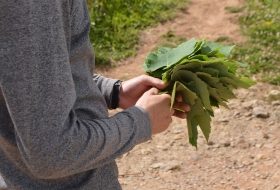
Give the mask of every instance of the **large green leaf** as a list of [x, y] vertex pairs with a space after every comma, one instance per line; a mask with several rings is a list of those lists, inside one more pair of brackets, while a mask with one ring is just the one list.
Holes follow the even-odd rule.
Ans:
[[229, 56], [231, 51], [234, 47], [235, 45], [231, 46], [223, 46], [219, 51], [219, 53], [226, 56], [227, 58]]
[[170, 69], [171, 70], [167, 70], [162, 76], [162, 79], [164, 83], [169, 82], [171, 79], [171, 75], [173, 71]]
[[207, 61], [211, 59], [206, 55], [200, 54], [196, 55], [189, 57], [189, 60], [195, 59], [193, 60], [197, 59], [201, 61]]
[[144, 64], [146, 65], [145, 67], [147, 70], [152, 72], [160, 68], [164, 67], [168, 67], [173, 65], [174, 64], [175, 64], [186, 57], [194, 52], [197, 41], [193, 38], [188, 41], [183, 43], [176, 48], [170, 49], [165, 49], [161, 48], [160, 51], [155, 52], [151, 52], [147, 57]]
[[[144, 65], [142, 67], [145, 71], [150, 72], [150, 73], [154, 71], [164, 67], [165, 65], [166, 67], [166, 60], [164, 60], [164, 55], [166, 54], [159, 52], [151, 52], [151, 54], [150, 52], [146, 58]], [[161, 64], [158, 64], [159, 63]]]
[[198, 123], [195, 121], [194, 116], [201, 115], [205, 114], [204, 113], [203, 105], [200, 99], [201, 98], [197, 98], [196, 100], [195, 98], [195, 104], [191, 105], [191, 110], [188, 112], [187, 117], [187, 125], [188, 129], [189, 141], [193, 146], [197, 147], [197, 139], [198, 135], [197, 130]]
[[204, 40], [198, 41], [197, 42], [195, 46], [195, 48], [192, 54], [189, 55], [189, 57], [197, 53], [202, 47], [206, 42], [206, 39], [202, 39]]
[[179, 82], [176, 81], [173, 86], [173, 87], [171, 95], [171, 100], [170, 111], [172, 109], [175, 99], [176, 94], [177, 84]]
[[246, 88], [246, 89], [250, 87], [250, 85], [248, 83], [244, 82], [241, 80], [236, 76], [232, 73], [229, 72], [229, 67], [225, 65], [222, 63], [208, 63], [204, 65], [202, 65], [206, 68], [211, 68], [215, 69], [219, 71], [219, 77], [226, 77], [233, 80], [238, 86], [239, 87]]
[[241, 79], [240, 80], [246, 83], [251, 86], [255, 85], [256, 83], [256, 82], [252, 80], [247, 77], [241, 77]]
[[[191, 63], [192, 62], [196, 62], [204, 64], [202, 65], [207, 64], [218, 63], [222, 63], [227, 59], [225, 58], [221, 58], [209, 59], [205, 61], [204, 60], [200, 60], [199, 58], [195, 59], [182, 59], [178, 64], [184, 65], [185, 64]], [[167, 69], [171, 69], [169, 68], [164, 68]]]
[[201, 51], [201, 54], [203, 54], [207, 55], [214, 51], [215, 50], [219, 48], [221, 48], [221, 44], [217, 43], [206, 42], [202, 47], [200, 51]]
[[239, 67], [239, 63], [238, 65], [237, 62], [233, 61], [226, 60], [226, 62], [225, 60], [223, 64], [227, 66], [228, 66], [228, 68], [229, 72], [233, 73], [234, 75]]
[[233, 92], [226, 87], [222, 85], [224, 84], [220, 83], [217, 83], [215, 86], [215, 87], [217, 90], [217, 92], [222, 99], [226, 101], [230, 99], [232, 99], [236, 98], [236, 97]]
[[213, 102], [213, 99], [211, 104], [211, 98], [210, 100], [211, 106], [214, 102], [214, 105], [217, 106], [216, 103], [225, 107], [228, 108], [227, 104], [226, 104], [217, 92], [217, 89], [215, 87], [225, 88], [218, 84], [219, 82], [219, 78], [212, 77], [212, 76], [206, 73], [201, 72], [197, 72], [196, 75], [208, 85], [208, 89], [210, 96], [211, 97], [217, 101], [215, 101]]
[[196, 93], [193, 92], [188, 88], [180, 82], [178, 81], [174, 82], [177, 83], [176, 91], [181, 93], [182, 94], [183, 102], [188, 103], [186, 104], [193, 105], [195, 103], [195, 99], [197, 99], [198, 98], [196, 94]]
[[194, 73], [197, 72], [201, 71], [202, 67], [202, 64], [198, 62], [190, 62], [190, 63], [182, 65], [178, 65], [175, 67], [174, 68], [172, 72], [175, 73], [180, 70], [186, 70], [194, 72]]
[[207, 142], [208, 142], [209, 136], [211, 131], [211, 127], [210, 122], [211, 124], [211, 118], [208, 112], [209, 111], [204, 110], [204, 111], [203, 115], [195, 115], [194, 118], [196, 122], [200, 127], [202, 131]]
[[230, 108], [228, 106], [220, 96], [218, 93], [216, 88], [211, 88], [209, 85], [208, 87], [209, 93], [212, 98], [215, 99], [218, 104], [219, 105], [223, 106], [228, 109]]
[[218, 55], [219, 51], [222, 47], [222, 45], [220, 45], [207, 54], [207, 56], [212, 57], [226, 57], [223, 55]]
[[201, 53], [207, 55], [219, 57], [227, 57], [229, 56], [231, 51], [234, 47], [235, 46], [228, 46], [222, 45], [219, 43], [206, 42], [201, 49]]
[[212, 77], [216, 77], [217, 78], [219, 74], [219, 71], [215, 69], [211, 68], [202, 68], [202, 72], [204, 72], [211, 75]]
[[200, 79], [197, 76], [197, 75], [190, 71], [186, 70], [178, 70], [177, 72], [173, 73], [171, 78], [173, 81], [188, 82], [194, 81], [195, 83], [195, 87], [194, 91], [200, 98], [205, 108], [211, 111], [213, 111], [210, 103], [209, 97], [209, 93], [207, 89], [207, 85]]
[[159, 78], [161, 79], [163, 75], [163, 73], [167, 72], [164, 70], [162, 69], [164, 68], [161, 68], [152, 72], [147, 72], [147, 74], [154, 77]]
[[[210, 94], [210, 102], [212, 107], [213, 106], [213, 107], [218, 107], [219, 108], [219, 104], [217, 100], [212, 97], [211, 94]], [[214, 117], [214, 112], [211, 112], [209, 113], [211, 116]], [[210, 93], [210, 92], [209, 92]], [[211, 114], [210, 113], [211, 113]]]
[[231, 90], [236, 89], [238, 88], [238, 84], [233, 80], [229, 78], [225, 77], [220, 77], [219, 80], [222, 84], [223, 82], [223, 85], [227, 87], [227, 88]]
[[210, 74], [202, 72], [196, 72], [197, 76], [204, 82], [210, 86], [213, 87], [215, 87], [220, 80], [218, 79], [220, 78], [214, 77], [213, 78]]
[[[197, 142], [198, 136], [198, 132], [197, 128], [198, 124], [195, 120], [193, 116], [191, 119], [187, 118], [188, 133], [189, 135], [189, 142], [191, 145], [196, 147], [197, 150]], [[190, 135], [191, 133], [191, 137]]]
[[171, 48], [160, 46], [158, 46], [158, 52], [161, 53], [166, 53], [171, 50]]

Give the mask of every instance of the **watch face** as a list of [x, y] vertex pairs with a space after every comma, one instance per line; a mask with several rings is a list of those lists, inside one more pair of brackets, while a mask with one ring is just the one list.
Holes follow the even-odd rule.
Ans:
[[122, 82], [123, 81], [117, 81], [115, 84], [115, 86], [120, 86]]
[[116, 109], [118, 106], [119, 99], [118, 95], [119, 97], [120, 88], [122, 81], [118, 80], [120, 81], [115, 82], [113, 90], [112, 103], [112, 109]]

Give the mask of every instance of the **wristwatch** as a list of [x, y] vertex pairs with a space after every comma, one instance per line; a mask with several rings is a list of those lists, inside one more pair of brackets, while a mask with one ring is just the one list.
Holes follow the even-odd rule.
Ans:
[[112, 103], [111, 108], [114, 109], [118, 108], [119, 98], [120, 87], [122, 82], [123, 81], [120, 80], [116, 81], [113, 88], [112, 99]]

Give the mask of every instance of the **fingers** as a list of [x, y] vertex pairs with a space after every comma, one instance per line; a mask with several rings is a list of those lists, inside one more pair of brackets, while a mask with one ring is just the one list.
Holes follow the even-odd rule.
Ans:
[[[177, 93], [175, 99], [173, 106], [170, 110], [171, 115], [181, 118], [186, 118], [186, 112], [190, 111], [190, 106], [188, 104], [184, 103], [182, 99], [182, 95], [179, 93]], [[160, 96], [164, 98], [162, 99], [165, 99], [167, 104], [170, 105], [171, 96], [167, 94], [161, 94]], [[152, 88], [146, 92], [152, 95], [158, 95], [159, 91], [157, 88]]]
[[152, 95], [158, 95], [159, 91], [157, 88], [152, 88], [146, 92], [149, 94]]
[[176, 93], [175, 98], [175, 100], [179, 102], [183, 102], [183, 98], [181, 93]]
[[165, 89], [168, 85], [168, 83], [165, 83], [161, 80], [160, 79], [145, 75], [141, 75], [141, 80], [143, 80], [143, 82], [149, 86], [155, 87], [159, 89]]
[[180, 110], [175, 110], [174, 114], [172, 115], [174, 116], [182, 119], [186, 119], [187, 117], [187, 113], [186, 112], [178, 111]]
[[176, 110], [173, 108], [172, 107], [170, 111], [171, 115], [171, 116], [175, 114]]
[[173, 105], [173, 107], [183, 111], [183, 112], [187, 112], [190, 111], [190, 106], [187, 104], [183, 102], [181, 102], [175, 101]]
[[190, 106], [187, 104], [183, 102], [183, 99], [181, 93], [177, 93], [175, 97], [175, 101], [173, 105], [174, 108], [176, 108], [174, 113], [173, 116], [183, 119], [185, 119], [187, 116], [186, 112], [190, 111]]

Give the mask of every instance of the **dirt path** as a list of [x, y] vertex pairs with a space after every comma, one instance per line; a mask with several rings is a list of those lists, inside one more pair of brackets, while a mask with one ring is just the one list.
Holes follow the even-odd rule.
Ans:
[[170, 31], [174, 32], [175, 36], [182, 37], [189, 39], [193, 37], [199, 40], [207, 37], [210, 42], [221, 36], [226, 36], [234, 40], [235, 44], [245, 39], [245, 37], [240, 36], [239, 27], [236, 23], [236, 20], [239, 14], [227, 14], [225, 8], [226, 7], [240, 7], [243, 5], [242, 1], [236, 0], [226, 0], [222, 1], [216, 0], [209, 1], [205, 0], [193, 0], [185, 11], [178, 13], [178, 17], [175, 19], [159, 25], [158, 27], [146, 30], [140, 37], [140, 44], [137, 51], [137, 56], [129, 58], [120, 62], [116, 63], [117, 67], [112, 69], [99, 69], [98, 72], [108, 77], [126, 80], [144, 73], [145, 72], [141, 68], [147, 54], [157, 47], [160, 37]]
[[[124, 190], [155, 190], [159, 189], [170, 190], [177, 190], [196, 189], [207, 190], [242, 189], [246, 190], [255, 189], [261, 190], [280, 189], [280, 100], [272, 101], [266, 101], [267, 97], [274, 95], [280, 95], [280, 87], [260, 83], [248, 90], [236, 90], [237, 99], [229, 102], [230, 110], [220, 108], [215, 110], [215, 117], [212, 122], [212, 131], [208, 145], [199, 130], [198, 151], [189, 145], [185, 121], [174, 118], [173, 122], [169, 129], [163, 133], [155, 136], [148, 142], [137, 146], [131, 151], [117, 160], [120, 170], [120, 180]], [[225, 7], [238, 7], [243, 5], [243, 1], [235, 0], [226, 0], [222, 1], [216, 0], [194, 0], [187, 9], [179, 14], [177, 18], [172, 21], [162, 24], [155, 28], [145, 31], [141, 37], [141, 44], [138, 48], [138, 56], [116, 63], [116, 68], [107, 70], [97, 70], [104, 76], [126, 80], [144, 73], [141, 67], [147, 54], [155, 48], [161, 35], [171, 30], [178, 36], [201, 39], [205, 37], [212, 41], [221, 36], [227, 36], [237, 43], [246, 39], [240, 35], [237, 19], [238, 14], [229, 14], [225, 11]]]

